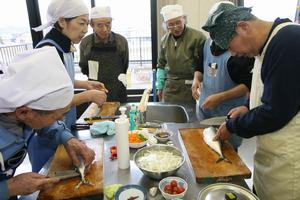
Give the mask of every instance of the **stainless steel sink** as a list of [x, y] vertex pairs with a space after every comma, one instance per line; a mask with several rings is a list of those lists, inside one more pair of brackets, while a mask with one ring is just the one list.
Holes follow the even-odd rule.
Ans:
[[[155, 103], [148, 103], [147, 107], [146, 116], [146, 121], [149, 122], [168, 122], [183, 123], [187, 123], [189, 120], [188, 114], [183, 106], [171, 104]], [[127, 110], [129, 114], [129, 112], [131, 103], [126, 104]], [[139, 105], [135, 103], [134, 103], [132, 104]]]

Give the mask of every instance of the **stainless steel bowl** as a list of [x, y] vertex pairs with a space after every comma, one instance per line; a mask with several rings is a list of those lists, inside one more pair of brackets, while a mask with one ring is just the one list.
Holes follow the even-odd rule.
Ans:
[[[182, 152], [177, 148], [173, 146], [161, 144], [155, 144], [157, 145], [148, 146], [138, 150], [134, 155], [133, 159], [138, 168], [146, 175], [154, 179], [160, 180], [161, 179], [172, 175], [182, 166], [185, 161], [185, 158]], [[179, 155], [182, 159], [181, 163], [175, 168], [171, 170], [167, 171], [155, 172], [157, 171], [151, 171], [144, 169], [140, 166], [139, 165], [137, 161], [140, 157], [144, 156], [145, 153], [149, 151], [149, 150], [158, 151], [158, 150], [163, 151], [171, 152], [176, 155]]]

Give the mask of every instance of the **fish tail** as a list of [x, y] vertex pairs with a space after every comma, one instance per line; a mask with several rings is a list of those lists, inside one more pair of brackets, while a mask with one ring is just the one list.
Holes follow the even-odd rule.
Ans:
[[215, 162], [218, 163], [224, 160], [224, 159], [225, 158], [221, 157]]
[[215, 162], [218, 163], [222, 161], [228, 162], [228, 163], [232, 164], [232, 162], [223, 156], [222, 156]]

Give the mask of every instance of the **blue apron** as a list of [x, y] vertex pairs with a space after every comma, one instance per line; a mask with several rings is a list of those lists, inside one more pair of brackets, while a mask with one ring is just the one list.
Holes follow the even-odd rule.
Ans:
[[[63, 54], [64, 64], [67, 71], [73, 83], [74, 86], [75, 76], [74, 60], [72, 52], [66, 53], [63, 50], [56, 42], [50, 39], [46, 39], [39, 42], [36, 47], [37, 47], [40, 45], [47, 43], [49, 43], [56, 47], [58, 51], [59, 51]], [[69, 112], [68, 112], [64, 115], [65, 117], [64, 121], [69, 130], [70, 128], [71, 130], [71, 126], [76, 124], [76, 107], [72, 107]]]
[[[33, 133], [32, 129], [28, 127], [24, 127], [23, 130], [23, 137], [21, 136], [15, 135], [15, 134], [0, 126], [0, 136], [1, 134], [0, 143], [0, 177], [0, 181], [6, 180], [11, 178], [14, 176], [16, 168], [21, 164], [26, 156], [27, 152], [27, 145], [33, 134]], [[10, 200], [17, 199], [17, 197], [11, 197]]]
[[[53, 134], [45, 134], [42, 136], [38, 136], [36, 133], [33, 138], [32, 138], [28, 147], [29, 158], [32, 166], [32, 171], [35, 172], [39, 172], [40, 170], [43, 166], [55, 152], [58, 144], [57, 143], [53, 138]], [[37, 44], [37, 48], [40, 44], [49, 43], [53, 45], [57, 48], [57, 50], [63, 53], [64, 63], [66, 69], [70, 77], [74, 84], [75, 76], [75, 72], [72, 52], [66, 53], [63, 50], [57, 43], [52, 40], [48, 39], [46, 39], [41, 41]], [[64, 116], [64, 122], [67, 128], [71, 130], [71, 126], [76, 123], [76, 108], [72, 107], [69, 112], [67, 112]]]
[[[210, 46], [212, 41], [211, 39], [207, 39], [204, 45], [204, 49], [203, 54], [204, 54], [203, 65], [203, 80], [202, 85], [199, 102], [197, 102], [197, 115], [198, 119], [202, 120], [208, 118], [227, 115], [230, 110], [235, 107], [242, 105], [246, 102], [246, 95], [244, 96], [224, 101], [213, 109], [212, 110], [203, 108], [201, 106], [207, 97], [213, 94], [226, 91], [238, 85], [234, 82], [233, 82], [230, 76], [227, 68], [227, 64], [228, 60], [231, 56], [230, 52], [228, 51], [218, 56], [214, 56], [211, 52]], [[235, 135], [230, 139], [230, 143], [236, 148], [241, 144], [242, 139]]]

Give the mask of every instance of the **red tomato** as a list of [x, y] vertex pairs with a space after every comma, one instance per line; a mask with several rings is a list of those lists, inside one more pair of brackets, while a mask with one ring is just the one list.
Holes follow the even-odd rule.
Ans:
[[165, 185], [164, 189], [164, 193], [165, 192], [169, 194], [172, 194], [173, 190], [172, 192], [172, 188], [170, 184], [166, 184], [168, 185]]
[[185, 189], [183, 187], [179, 186], [177, 188], [177, 194], [179, 194], [185, 191]]
[[177, 187], [177, 181], [176, 180], [172, 180], [170, 183], [170, 185], [173, 187], [171, 188]]
[[172, 188], [173, 190], [173, 194], [176, 193], [174, 194], [178, 194], [178, 187], [176, 186]]

